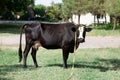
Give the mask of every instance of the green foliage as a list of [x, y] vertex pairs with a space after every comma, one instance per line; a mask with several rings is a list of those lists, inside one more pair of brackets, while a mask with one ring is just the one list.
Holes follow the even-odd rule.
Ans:
[[72, 17], [73, 12], [74, 10], [73, 9], [74, 5], [73, 7], [74, 1], [75, 0], [63, 0], [62, 9], [62, 18], [63, 16], [64, 20], [67, 20]]
[[120, 16], [120, 0], [106, 0], [104, 5], [107, 13], [109, 13], [111, 15], [116, 16]]
[[9, 11], [10, 12], [7, 12], [1, 16], [4, 16], [3, 19], [12, 20], [16, 19], [15, 18], [13, 13]]
[[110, 23], [108, 24], [100, 24], [97, 26], [89, 26], [94, 29], [89, 33], [86, 35], [93, 36], [120, 36], [120, 26], [119, 24], [115, 31], [112, 30], [113, 26], [114, 25]]
[[[51, 22], [63, 20], [64, 21], [68, 21], [71, 17], [72, 19], [72, 15], [75, 14], [79, 15], [79, 19], [80, 17], [81, 14], [86, 14], [84, 13], [90, 12], [94, 15], [97, 16], [98, 19], [100, 15], [106, 16], [104, 15], [107, 13], [113, 16], [116, 16], [116, 23], [114, 19], [114, 24], [118, 23], [117, 22], [117, 18], [119, 18], [120, 14], [120, 0], [61, 0], [64, 2], [60, 4], [55, 4], [53, 1], [52, 6], [44, 7], [46, 6], [40, 5], [35, 5], [34, 7], [34, 1], [36, 0], [3, 0], [5, 1], [1, 0], [0, 1], [0, 19], [10, 20], [14, 20], [16, 19], [16, 15], [18, 15], [22, 16], [21, 19], [28, 20], [29, 13], [28, 15], [27, 11], [27, 7], [29, 6], [33, 6], [35, 10], [36, 15], [37, 13], [37, 18], [36, 18], [37, 20], [46, 21], [51, 21]], [[81, 22], [79, 20], [77, 21]]]
[[36, 5], [34, 8], [36, 14], [40, 15], [41, 16], [45, 16], [45, 13], [46, 7], [42, 5]]
[[63, 0], [63, 12], [65, 15], [65, 17], [71, 18], [72, 15], [75, 14], [79, 16], [78, 24], [80, 21], [80, 16], [81, 14], [85, 14], [89, 12], [90, 12], [95, 15], [100, 14], [105, 14], [103, 3], [104, 3], [104, 0]]
[[36, 16], [37, 14], [37, 19], [39, 19], [43, 21], [45, 20], [46, 16], [46, 7], [43, 5], [36, 5], [35, 7], [34, 5], [34, 9]]
[[[120, 22], [119, 17], [120, 19], [119, 15], [120, 17], [120, 0], [113, 0], [115, 1], [111, 0], [106, 0], [104, 4], [106, 12], [109, 14], [111, 15], [109, 16], [113, 17], [113, 23], [114, 23], [113, 30], [115, 30], [119, 19]], [[111, 19], [112, 19], [112, 18], [111, 18]]]
[[75, 0], [74, 5], [74, 13], [78, 14], [82, 15], [80, 14], [85, 14], [87, 11], [88, 10], [88, 6], [87, 6], [89, 2], [88, 0]]
[[53, 2], [52, 6], [48, 6], [46, 11], [47, 17], [48, 15], [48, 20], [52, 22], [53, 20], [53, 22], [56, 21], [60, 21], [62, 19], [61, 15], [62, 11], [61, 8], [61, 4], [54, 4]]
[[62, 20], [62, 11], [61, 4], [54, 4], [53, 2], [52, 6], [47, 6], [47, 7], [43, 5], [36, 5], [34, 8], [36, 15], [38, 16], [37, 19], [38, 21], [38, 19], [44, 21], [48, 21], [53, 22]]
[[6, 18], [3, 17], [7, 17], [2, 14], [5, 14], [9, 12], [14, 13], [11, 15], [14, 15], [19, 12], [25, 12], [26, 11], [28, 6], [30, 5], [34, 5], [34, 0], [0, 0], [0, 15], [4, 18], [2, 19], [10, 19], [8, 18], [10, 17]]
[[[71, 71], [72, 64], [73, 54], [70, 54], [68, 61], [68, 69], [63, 69], [62, 65], [62, 61], [61, 50], [48, 50], [41, 48], [40, 49], [37, 54], [37, 58], [38, 64], [41, 66], [36, 69], [33, 65], [34, 65], [30, 54], [28, 54], [28, 58], [27, 63], [28, 63], [28, 67], [29, 68], [25, 69], [22, 67], [22, 63], [18, 63], [18, 55], [17, 50], [12, 50], [11, 48], [7, 49], [1, 49], [0, 52], [0, 79], [3, 80], [34, 80], [64, 80], [68, 79], [69, 75], [70, 75]], [[119, 54], [120, 52], [119, 48], [108, 48], [102, 49], [104, 48], [101, 48], [97, 49], [79, 49], [76, 54], [75, 62], [75, 66], [74, 73], [70, 80], [119, 80], [120, 78], [120, 58]]]
[[91, 13], [95, 15], [100, 14], [104, 14], [105, 13], [104, 4], [105, 0], [90, 0], [89, 3], [90, 7], [89, 10]]
[[7, 11], [6, 7], [8, 7], [4, 5], [7, 4], [7, 0], [0, 0], [0, 16], [3, 12], [3, 14]]

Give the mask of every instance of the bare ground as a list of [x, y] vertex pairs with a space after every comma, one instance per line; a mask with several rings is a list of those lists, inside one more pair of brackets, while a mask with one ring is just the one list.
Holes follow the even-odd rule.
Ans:
[[86, 39], [85, 43], [80, 44], [80, 47], [85, 48], [101, 48], [114, 47], [120, 47], [120, 36], [118, 37], [108, 36], [110, 37], [105, 37], [99, 36], [95, 37], [91, 36], [87, 36]]
[[[96, 37], [90, 36], [86, 36], [86, 40], [85, 43], [81, 43], [79, 47], [82, 48], [100, 48], [115, 47], [120, 47], [120, 35], [119, 37], [115, 37], [111, 36], [107, 37], [98, 36]], [[17, 46], [19, 45], [19, 35], [16, 35], [12, 36], [0, 36], [0, 47], [5, 46], [10, 46], [8, 47]], [[24, 34], [22, 38], [22, 43], [25, 44], [25, 39]]]

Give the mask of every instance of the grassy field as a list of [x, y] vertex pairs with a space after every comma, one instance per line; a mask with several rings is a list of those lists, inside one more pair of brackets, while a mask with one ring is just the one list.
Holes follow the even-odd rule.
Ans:
[[102, 25], [94, 26], [89, 26], [94, 29], [87, 35], [92, 36], [120, 36], [120, 25], [117, 26], [116, 30], [112, 30], [113, 26], [113, 24], [100, 24]]
[[[71, 72], [73, 54], [70, 54], [68, 61], [68, 69], [63, 69], [62, 64], [62, 57], [61, 50], [48, 50], [41, 48], [40, 48], [37, 55], [37, 60], [40, 67], [36, 68], [34, 67], [32, 59], [30, 53], [28, 56], [28, 67], [29, 68], [25, 69], [22, 67], [22, 63], [18, 63], [18, 54], [16, 49], [13, 50], [9, 49], [0, 49], [0, 80], [67, 80]], [[74, 73], [71, 79], [69, 80], [120, 80], [120, 52], [119, 48], [100, 48], [98, 49], [78, 49], [77, 53], [76, 54], [75, 66]]]
[[[91, 32], [87, 33], [87, 35], [92, 36], [120, 36], [120, 25], [118, 25], [116, 30], [114, 32], [112, 29], [112, 25], [110, 24], [104, 25], [106, 24], [102, 25], [100, 25], [93, 27], [94, 26], [89, 26], [93, 28], [93, 30]], [[1, 22], [0, 27], [0, 36], [6, 36], [20, 34], [20, 28], [23, 24], [18, 23], [20, 24], [17, 23], [15, 24], [16, 23], [12, 24], [14, 23], [2, 24]]]
[[15, 23], [17, 24], [9, 23], [4, 24], [6, 23], [2, 24], [0, 24], [0, 36], [6, 36], [13, 35], [20, 34], [20, 29], [23, 24], [19, 24]]
[[120, 36], [120, 29], [114, 30], [115, 31], [111, 30], [107, 30], [103, 29], [102, 30], [96, 29], [94, 29], [90, 32], [86, 34], [89, 36]]

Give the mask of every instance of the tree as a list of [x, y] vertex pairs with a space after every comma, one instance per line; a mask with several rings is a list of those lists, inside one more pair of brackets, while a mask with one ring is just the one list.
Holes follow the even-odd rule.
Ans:
[[62, 16], [65, 21], [68, 21], [70, 17], [72, 19], [73, 12], [74, 10], [73, 9], [74, 5], [73, 7], [74, 1], [75, 0], [61, 0], [63, 1], [62, 8]]
[[[8, 12], [13, 13], [11, 14], [15, 15], [19, 12], [21, 12], [25, 13], [27, 9], [28, 6], [30, 5], [34, 5], [34, 0], [0, 0], [0, 15], [2, 15], [6, 14]], [[3, 16], [3, 17], [4, 17], [5, 16]]]
[[54, 14], [57, 21], [60, 20], [62, 20], [62, 14], [61, 16], [62, 10], [62, 4], [60, 3], [54, 4], [56, 3], [52, 2], [52, 6], [53, 10], [55, 13]]
[[89, 1], [87, 0], [75, 0], [74, 5], [74, 14], [77, 14], [78, 16], [78, 24], [80, 24], [80, 18], [81, 14], [84, 14], [88, 12], [88, 5]]
[[48, 21], [58, 21], [62, 19], [61, 14], [62, 13], [61, 8], [61, 4], [56, 4], [52, 3], [52, 6], [48, 6], [46, 10], [46, 14], [48, 19]]
[[53, 5], [49, 6], [45, 6], [40, 4], [41, 5], [35, 5], [34, 8], [35, 12], [38, 17], [37, 19], [44, 21], [47, 21], [54, 22], [52, 21], [56, 22], [62, 20], [63, 16], [62, 18], [62, 4], [60, 3], [55, 4], [54, 2], [50, 3]]
[[99, 25], [99, 19], [101, 15], [104, 16], [106, 16], [106, 13], [104, 7], [104, 1], [106, 0], [89, 0], [89, 12], [93, 14], [94, 16], [94, 26], [96, 22], [95, 21], [96, 16], [97, 18], [97, 22]]
[[112, 16], [110, 17], [113, 17], [113, 24], [114, 22], [113, 30], [115, 30], [116, 29], [118, 17], [120, 16], [120, 0], [106, 0], [104, 6], [105, 4], [105, 9], [107, 12], [108, 13]]
[[78, 15], [78, 24], [80, 24], [80, 18], [81, 14], [84, 14], [88, 12], [89, 11], [89, 7], [91, 7], [87, 4], [91, 1], [87, 0], [63, 0], [63, 9], [64, 11], [62, 12], [66, 14], [64, 15], [68, 15], [66, 16], [70, 17], [74, 14]]
[[5, 12], [7, 11], [7, 6], [5, 5], [7, 2], [7, 0], [2, 1], [4, 0], [0, 0], [0, 15]]
[[37, 19], [42, 20], [44, 21], [46, 17], [46, 10], [47, 8], [43, 5], [35, 5], [34, 8]]

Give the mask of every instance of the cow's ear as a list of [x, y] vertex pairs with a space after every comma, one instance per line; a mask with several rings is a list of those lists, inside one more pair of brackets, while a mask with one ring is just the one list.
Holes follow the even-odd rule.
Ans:
[[85, 29], [87, 33], [88, 32], [92, 31], [92, 28], [87, 28]]
[[75, 29], [77, 28], [73, 27], [70, 29], [74, 32], [77, 30]]

